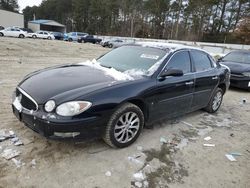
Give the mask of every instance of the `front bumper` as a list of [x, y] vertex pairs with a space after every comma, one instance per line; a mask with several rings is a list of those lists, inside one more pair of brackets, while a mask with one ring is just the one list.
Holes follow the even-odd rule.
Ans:
[[250, 90], [250, 78], [245, 76], [231, 75], [230, 82], [230, 86], [237, 87], [237, 88], [241, 88]]
[[106, 123], [106, 120], [105, 120], [100, 117], [91, 117], [79, 119], [63, 119], [58, 117], [54, 115], [47, 114], [47, 116], [41, 114], [43, 113], [38, 111], [35, 112], [24, 109], [23, 108], [21, 112], [16, 109], [14, 105], [12, 105], [12, 109], [15, 116], [28, 127], [34, 131], [46, 137], [50, 137], [52, 138], [57, 137], [58, 133], [77, 133], [79, 132], [81, 137], [88, 138], [98, 137], [101, 135]]

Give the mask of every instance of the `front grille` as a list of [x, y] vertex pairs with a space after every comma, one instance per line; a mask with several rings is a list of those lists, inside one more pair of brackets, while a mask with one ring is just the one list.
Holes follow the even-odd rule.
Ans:
[[16, 90], [16, 96], [19, 97], [20, 102], [23, 108], [28, 109], [26, 110], [31, 110], [36, 111], [38, 107], [38, 106], [34, 99], [30, 96], [24, 91], [18, 88]]

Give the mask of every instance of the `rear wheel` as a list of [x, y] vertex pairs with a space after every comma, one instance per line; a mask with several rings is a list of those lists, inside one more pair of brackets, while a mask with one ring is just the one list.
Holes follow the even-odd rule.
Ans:
[[21, 35], [20, 33], [19, 38], [24, 38], [25, 37], [22, 33]]
[[108, 46], [109, 48], [113, 48], [113, 44], [109, 44]]
[[48, 39], [49, 40], [53, 39], [49, 36]]
[[73, 41], [72, 38], [69, 38], [68, 41], [71, 42]]
[[112, 147], [122, 148], [130, 145], [134, 142], [136, 141], [140, 134], [144, 124], [144, 117], [143, 113], [140, 108], [135, 105], [130, 103], [125, 103], [127, 104], [122, 105], [118, 110], [114, 112], [109, 121], [106, 127], [106, 129], [104, 133], [103, 138], [106, 143]]
[[4, 34], [0, 32], [0, 37], [3, 37], [4, 35]]
[[214, 93], [208, 105], [205, 109], [207, 112], [211, 113], [215, 113], [220, 108], [223, 98], [223, 92], [221, 88], [217, 88]]
[[32, 38], [35, 39], [38, 37], [35, 35], [33, 35]]

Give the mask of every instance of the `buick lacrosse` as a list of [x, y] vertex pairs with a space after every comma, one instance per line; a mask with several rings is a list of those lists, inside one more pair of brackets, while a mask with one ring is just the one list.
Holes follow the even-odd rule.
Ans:
[[130, 145], [137, 139], [141, 132], [143, 127], [163, 118], [171, 118], [204, 108], [207, 112], [214, 113], [219, 109], [224, 95], [229, 86], [230, 72], [228, 68], [217, 63], [209, 54], [204, 51], [190, 47], [165, 43], [135, 43], [137, 44], [126, 45], [113, 50], [95, 60], [81, 63], [48, 68], [34, 72], [26, 76], [18, 85], [14, 93], [12, 106], [15, 116], [28, 127], [47, 137], [74, 137], [79, 135], [86, 136], [94, 135], [102, 137], [106, 143], [113, 147], [123, 148]]

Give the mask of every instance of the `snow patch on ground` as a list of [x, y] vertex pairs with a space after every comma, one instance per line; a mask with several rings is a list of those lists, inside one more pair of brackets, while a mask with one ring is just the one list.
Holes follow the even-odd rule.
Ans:
[[91, 61], [88, 61], [90, 60], [80, 63], [77, 64], [87, 66], [103, 71], [106, 75], [113, 77], [115, 80], [120, 81], [130, 80], [134, 80], [134, 78], [128, 74], [120, 72], [113, 68], [107, 68], [100, 65], [100, 63], [98, 63], [95, 59]]

